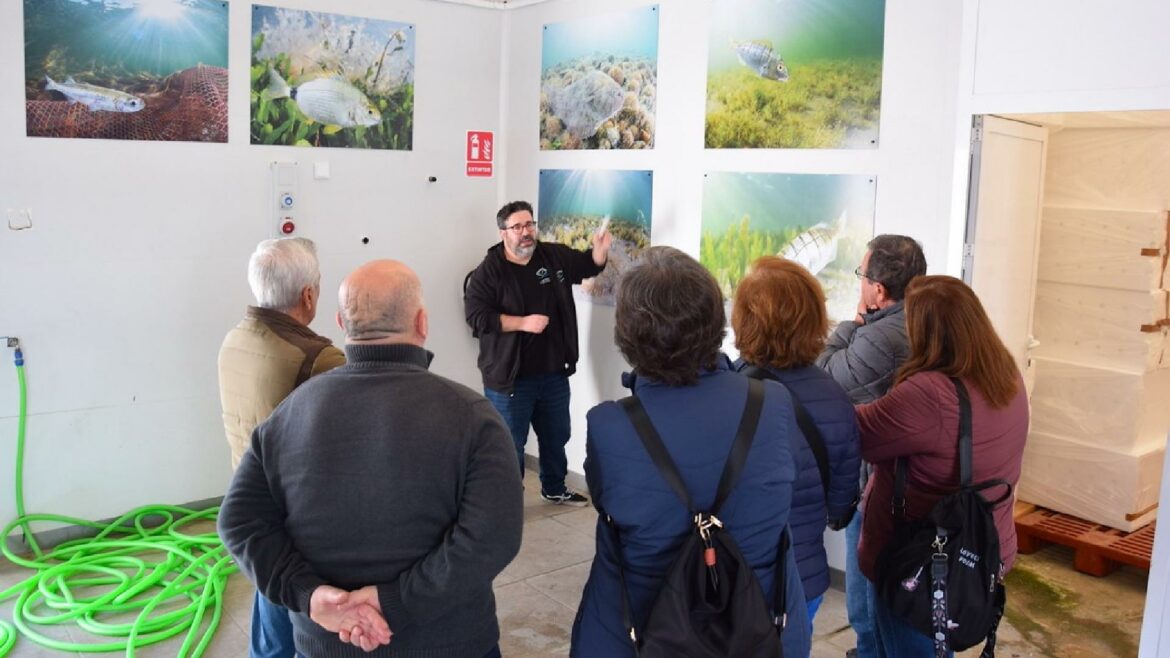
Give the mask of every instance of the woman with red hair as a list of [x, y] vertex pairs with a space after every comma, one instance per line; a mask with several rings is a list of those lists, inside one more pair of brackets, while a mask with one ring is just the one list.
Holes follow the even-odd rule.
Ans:
[[[813, 427], [794, 437], [792, 449], [797, 458], [798, 475], [793, 487], [793, 501], [789, 523], [811, 623], [830, 583], [824, 539], [826, 525], [839, 530], [849, 523], [857, 502], [859, 461], [858, 436], [854, 408], [844, 389], [828, 373], [813, 363], [823, 350], [829, 327], [824, 292], [816, 278], [798, 263], [771, 255], [756, 260], [736, 291], [732, 315], [736, 346], [742, 356], [735, 366], [741, 373], [782, 382]], [[817, 442], [823, 447], [824, 474], [812, 447]]]

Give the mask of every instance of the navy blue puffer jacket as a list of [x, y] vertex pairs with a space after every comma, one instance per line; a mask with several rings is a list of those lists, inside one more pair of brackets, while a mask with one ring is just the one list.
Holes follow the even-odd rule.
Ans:
[[[589, 410], [585, 471], [590, 492], [596, 504], [612, 516], [619, 528], [632, 612], [636, 625], [641, 628], [665, 574], [692, 525], [688, 512], [652, 462], [627, 415], [616, 402], [605, 402]], [[697, 507], [704, 509], [713, 503], [718, 483], [745, 406], [748, 379], [732, 371], [725, 357], [714, 370], [701, 372], [698, 385], [674, 387], [639, 378], [634, 389], [686, 483]], [[765, 382], [765, 398], [759, 426], [739, 481], [718, 515], [755, 573], [768, 599], [772, 600], [776, 556], [782, 531], [787, 523], [797, 467], [791, 447], [800, 439], [788, 392], [776, 382]], [[596, 534], [596, 553], [573, 627], [571, 655], [577, 658], [634, 658], [634, 649], [622, 625], [618, 568], [619, 553], [604, 519], [599, 519]], [[809, 623], [793, 550], [786, 561], [787, 627], [781, 637], [785, 656], [808, 656], [810, 651]]]
[[[858, 495], [858, 472], [860, 465], [859, 436], [854, 407], [845, 391], [827, 372], [815, 366], [782, 370], [771, 368], [766, 369], [803, 405], [821, 433], [829, 458], [829, 497], [827, 504], [818, 465], [806, 440], [797, 439], [796, 449], [798, 473], [794, 486], [792, 508], [789, 519], [798, 566], [806, 598], [810, 600], [824, 593], [829, 585], [828, 565], [823, 539], [827, 519], [840, 519], [846, 514]], [[747, 365], [741, 360], [735, 363], [739, 371]]]

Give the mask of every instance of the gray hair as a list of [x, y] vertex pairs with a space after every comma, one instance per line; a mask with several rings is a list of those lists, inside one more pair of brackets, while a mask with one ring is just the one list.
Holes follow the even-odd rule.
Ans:
[[883, 284], [890, 299], [896, 301], [904, 299], [906, 287], [914, 277], [925, 275], [927, 268], [927, 264], [920, 244], [912, 238], [904, 235], [884, 234], [875, 237], [867, 244], [870, 254], [867, 271], [863, 274], [872, 280]]
[[306, 287], [317, 287], [320, 282], [320, 271], [314, 243], [307, 238], [296, 237], [264, 240], [260, 243], [249, 259], [248, 280], [257, 306], [268, 309], [286, 311], [295, 308], [299, 303], [302, 290]]
[[725, 314], [721, 289], [711, 273], [691, 256], [673, 247], [655, 246], [641, 251], [640, 262], [623, 276], [618, 293], [615, 314], [615, 343], [637, 374], [671, 386], [697, 384], [700, 369], [714, 368], [718, 361], [725, 332]]
[[352, 341], [364, 341], [377, 340], [410, 333], [415, 314], [423, 305], [421, 283], [415, 275], [400, 272], [394, 276], [393, 284], [378, 288], [367, 286], [344, 286], [339, 297], [339, 303], [341, 322], [347, 338]]

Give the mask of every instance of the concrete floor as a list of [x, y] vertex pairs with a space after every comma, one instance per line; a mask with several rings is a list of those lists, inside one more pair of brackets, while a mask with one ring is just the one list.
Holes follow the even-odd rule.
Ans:
[[[1126, 568], [1102, 580], [1072, 571], [1070, 550], [1052, 546], [1031, 556], [1022, 556], [1009, 579], [1009, 612], [1000, 632], [999, 658], [1128, 658], [1136, 656], [1145, 590], [1145, 573]], [[524, 542], [519, 555], [495, 580], [503, 656], [510, 658], [539, 658], [567, 656], [572, 623], [593, 554], [596, 512], [592, 509], [552, 506], [539, 499], [539, 483], [530, 472], [526, 482]], [[206, 656], [210, 658], [246, 657], [253, 587], [238, 574], [231, 576], [225, 596], [224, 617]], [[843, 592], [830, 589], [817, 617], [812, 658], [840, 658], [855, 642], [845, 616]], [[10, 656], [26, 658], [75, 654], [52, 651], [21, 637]], [[175, 657], [183, 640], [175, 638], [138, 651], [135, 656], [151, 658]], [[28, 573], [5, 560], [0, 567], [0, 590], [26, 577]], [[82, 631], [63, 626], [38, 626], [46, 636], [63, 639], [88, 637]], [[0, 618], [11, 619], [12, 600], [0, 604]], [[978, 658], [978, 648], [963, 653], [961, 658]]]

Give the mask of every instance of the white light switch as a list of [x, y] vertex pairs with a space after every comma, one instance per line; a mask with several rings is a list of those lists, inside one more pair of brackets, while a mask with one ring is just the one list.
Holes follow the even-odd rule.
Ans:
[[329, 179], [331, 175], [330, 164], [328, 161], [322, 161], [318, 162], [314, 162], [313, 169], [313, 173], [314, 179], [322, 180]]

